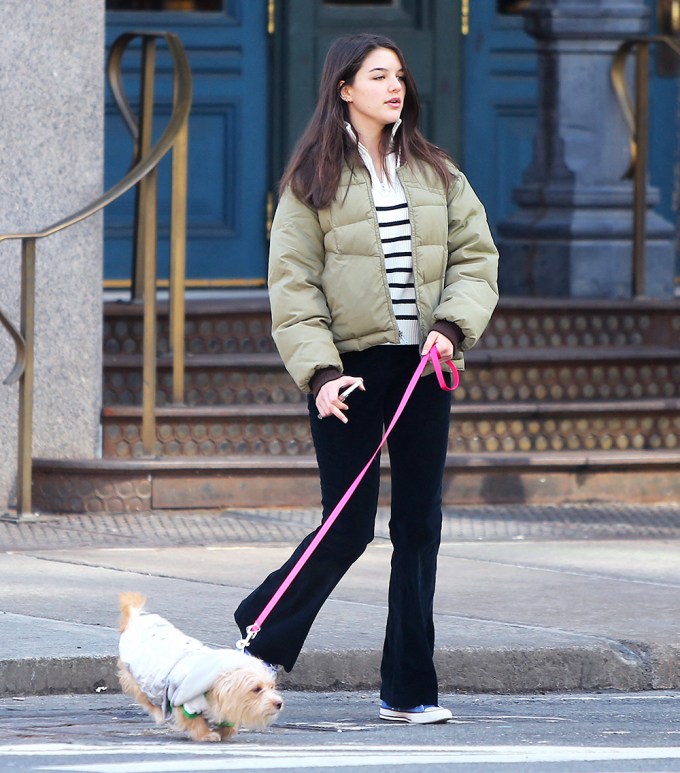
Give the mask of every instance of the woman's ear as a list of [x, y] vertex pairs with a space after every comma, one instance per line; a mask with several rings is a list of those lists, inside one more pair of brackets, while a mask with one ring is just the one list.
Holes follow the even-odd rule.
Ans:
[[352, 102], [349, 94], [349, 89], [344, 80], [338, 83], [338, 92], [342, 100], [346, 102]]

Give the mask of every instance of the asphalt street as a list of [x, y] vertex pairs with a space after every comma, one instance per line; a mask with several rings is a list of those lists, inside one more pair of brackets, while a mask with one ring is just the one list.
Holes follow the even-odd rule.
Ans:
[[190, 773], [194, 771], [306, 770], [312, 772], [331, 769], [371, 773], [466, 770], [482, 773], [663, 773], [680, 771], [679, 717], [680, 693], [664, 691], [635, 693], [580, 693], [512, 696], [447, 694], [441, 699], [454, 712], [454, 720], [445, 725], [416, 727], [388, 723], [377, 720], [377, 696], [371, 691], [319, 693], [290, 691], [285, 694], [286, 708], [276, 724], [264, 732], [241, 732], [234, 740], [223, 744], [195, 744], [166, 729], [157, 727], [124, 696], [103, 693], [92, 696], [50, 696], [0, 700], [0, 770], [21, 773], [56, 770], [68, 773]]

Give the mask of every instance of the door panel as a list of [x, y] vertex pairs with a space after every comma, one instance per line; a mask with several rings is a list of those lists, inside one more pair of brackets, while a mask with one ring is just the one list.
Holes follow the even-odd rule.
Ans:
[[[194, 95], [189, 131], [187, 273], [188, 285], [255, 285], [264, 283], [266, 260], [267, 126], [267, 8], [265, 0], [202, 0], [203, 7], [222, 10], [205, 12], [150, 12], [110, 11], [107, 16], [107, 38], [109, 45], [121, 32], [133, 29], [160, 29], [177, 33], [185, 46], [193, 73]], [[134, 195], [130, 195], [108, 208], [105, 217], [105, 276], [109, 287], [130, 281]], [[131, 140], [109, 96], [106, 114], [106, 185], [112, 185], [128, 168], [132, 152]], [[168, 277], [169, 162], [167, 158], [160, 169], [159, 204], [159, 276]], [[171, 63], [168, 55], [159, 50], [156, 86], [157, 134], [170, 114], [172, 96]], [[132, 54], [124, 61], [130, 98], [136, 99], [138, 56]], [[179, 8], [184, 0], [155, 0], [157, 6]], [[111, 0], [129, 5], [136, 0]], [[151, 8], [154, 0], [140, 0]]]
[[[680, 59], [664, 47], [663, 53], [658, 46], [651, 58], [651, 77], [649, 95], [649, 172], [651, 184], [659, 188], [660, 198], [658, 212], [675, 227], [676, 267], [676, 283], [680, 288], [680, 164], [678, 160], [680, 156], [680, 80], [679, 75]], [[673, 12], [671, 30], [662, 26], [655, 12], [656, 0], [648, 0], [653, 29], [656, 34], [677, 34], [677, 19]], [[669, 3], [664, 3], [665, 7], [670, 10]]]
[[460, 148], [460, 5], [458, 1], [442, 2], [435, 0], [393, 0], [386, 2], [327, 2], [323, 0], [289, 0], [277, 3], [277, 32], [274, 43], [274, 61], [275, 129], [272, 139], [272, 178], [278, 180], [295, 143], [304, 130], [316, 103], [319, 80], [324, 59], [331, 42], [340, 35], [355, 32], [369, 32], [383, 34], [393, 39], [403, 51], [417, 83], [422, 108], [421, 127], [428, 138], [457, 156]]
[[[462, 167], [485, 206], [492, 229], [515, 209], [511, 197], [531, 159], [537, 116], [537, 61], [534, 39], [524, 32], [522, 15], [512, 12], [519, 4], [506, 3], [497, 4], [495, 0], [469, 3], [469, 31], [464, 40], [464, 145]], [[498, 12], [499, 7], [508, 12]]]

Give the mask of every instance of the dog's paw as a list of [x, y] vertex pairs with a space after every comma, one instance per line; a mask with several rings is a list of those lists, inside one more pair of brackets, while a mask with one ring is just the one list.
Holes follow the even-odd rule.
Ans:
[[236, 734], [236, 728], [232, 726], [227, 727], [220, 727], [218, 731], [222, 741], [227, 741]]
[[209, 743], [219, 742], [222, 740], [219, 732], [213, 730], [205, 733], [199, 736], [193, 736], [194, 740], [201, 742], [211, 742]]

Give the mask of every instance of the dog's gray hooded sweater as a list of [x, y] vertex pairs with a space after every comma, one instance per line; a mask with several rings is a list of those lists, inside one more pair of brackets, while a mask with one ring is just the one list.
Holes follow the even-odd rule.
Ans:
[[164, 719], [169, 718], [173, 707], [183, 706], [189, 714], [201, 714], [209, 707], [203, 694], [209, 690], [218, 674], [252, 662], [249, 656], [237, 650], [211, 648], [194, 638], [187, 636], [166, 620], [158, 615], [132, 610], [128, 627], [121, 635], [119, 643], [119, 656], [151, 703], [162, 709]]

